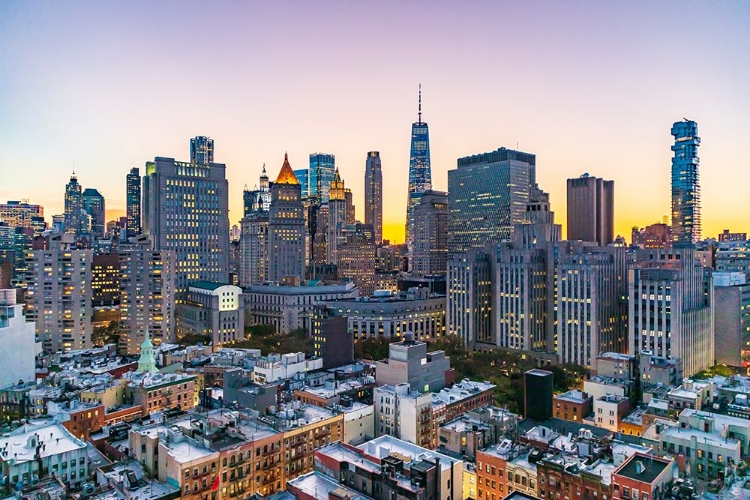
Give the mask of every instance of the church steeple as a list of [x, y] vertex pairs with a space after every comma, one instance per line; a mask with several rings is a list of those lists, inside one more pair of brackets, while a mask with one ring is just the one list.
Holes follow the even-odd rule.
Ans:
[[158, 373], [159, 371], [156, 366], [156, 361], [155, 361], [153, 345], [150, 340], [150, 336], [147, 328], [144, 340], [141, 346], [141, 351], [137, 371], [139, 373]]

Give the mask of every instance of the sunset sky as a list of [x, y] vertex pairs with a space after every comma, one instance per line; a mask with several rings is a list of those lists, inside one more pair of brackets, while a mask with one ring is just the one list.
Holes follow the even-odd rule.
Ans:
[[109, 219], [123, 214], [127, 170], [159, 155], [187, 160], [190, 136], [208, 135], [216, 141], [216, 161], [226, 163], [230, 189], [230, 223], [241, 219], [243, 185], [254, 186], [265, 162], [272, 178], [278, 173], [286, 150], [293, 168], [306, 168], [310, 152], [334, 153], [346, 186], [352, 188], [361, 219], [366, 151], [380, 150], [383, 163], [385, 237], [403, 241], [411, 122], [417, 119], [417, 85], [422, 83], [424, 120], [430, 124], [433, 186], [447, 190], [447, 171], [455, 167], [457, 157], [508, 147], [536, 153], [539, 186], [549, 192], [558, 222], [565, 223], [565, 180], [586, 173], [615, 180], [616, 232], [630, 238], [630, 227], [656, 222], [669, 212], [671, 123], [686, 117], [699, 123], [704, 236], [714, 236], [721, 230], [750, 231], [750, 23], [750, 1], [586, 2], [480, 1], [472, 2], [293, 2], [52, 2], [0, 1], [0, 201], [23, 199], [44, 205], [47, 218], [62, 212], [64, 187], [74, 167], [82, 186], [98, 188], [106, 198]]

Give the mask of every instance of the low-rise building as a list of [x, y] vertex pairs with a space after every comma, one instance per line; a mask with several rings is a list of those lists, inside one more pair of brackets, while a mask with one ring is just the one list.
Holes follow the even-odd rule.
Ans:
[[246, 324], [251, 325], [273, 325], [277, 333], [289, 333], [295, 330], [302, 329], [311, 333], [313, 329], [312, 320], [314, 307], [322, 302], [340, 299], [352, 299], [359, 296], [359, 291], [355, 284], [351, 282], [336, 284], [325, 284], [321, 281], [311, 280], [302, 285], [298, 286], [275, 283], [255, 284], [244, 289]]
[[389, 344], [389, 358], [376, 362], [376, 382], [378, 386], [387, 384], [395, 386], [400, 384], [407, 383], [416, 391], [420, 392], [441, 391], [446, 385], [446, 377], [451, 377], [450, 358], [445, 355], [444, 351], [435, 351], [428, 353], [426, 343], [413, 340], [409, 335], [406, 340]]
[[612, 473], [612, 500], [619, 500], [639, 498], [641, 500], [654, 500], [662, 498], [669, 491], [668, 487], [674, 479], [676, 463], [672, 460], [639, 453], [633, 455]]
[[290, 378], [298, 374], [323, 369], [323, 362], [321, 358], [306, 358], [305, 353], [299, 352], [298, 353], [278, 354], [272, 354], [268, 356], [259, 358], [255, 362], [255, 366], [253, 372], [253, 378], [255, 382], [260, 384], [267, 383], [271, 383]]
[[233, 343], [244, 339], [245, 306], [241, 288], [233, 285], [203, 281], [190, 283], [187, 293], [186, 299], [177, 306], [176, 322], [177, 326], [177, 337], [181, 338], [188, 335], [197, 335], [209, 337], [214, 347]]
[[55, 422], [37, 426], [29, 424], [23, 425], [0, 439], [0, 471], [7, 480], [0, 487], [0, 491], [9, 495], [18, 485], [27, 486], [35, 484], [42, 479], [52, 476], [56, 477], [69, 489], [78, 489], [87, 480], [89, 469], [89, 462], [85, 443], [71, 434], [61, 423]]
[[126, 403], [141, 405], [144, 416], [156, 412], [171, 408], [186, 410], [193, 408], [197, 404], [196, 377], [190, 375], [175, 373], [170, 374], [129, 372], [125, 378], [128, 382], [126, 389]]
[[559, 418], [565, 420], [576, 421], [580, 421], [585, 417], [591, 414], [593, 410], [593, 397], [586, 392], [574, 389], [562, 394], [555, 395], [553, 398], [553, 414], [555, 418]]
[[608, 394], [598, 398], [593, 402], [594, 416], [596, 425], [614, 432], [618, 431], [620, 427], [620, 421], [630, 410], [630, 400], [626, 397], [612, 394]]
[[372, 337], [405, 338], [407, 332], [411, 332], [414, 340], [427, 340], [445, 336], [446, 332], [445, 317], [446, 299], [444, 295], [430, 294], [426, 288], [412, 288], [398, 294], [384, 290], [378, 290], [370, 297], [362, 297], [354, 299], [343, 299], [325, 302], [325, 306], [334, 311], [335, 315], [348, 318], [348, 329], [355, 341]]
[[498, 500], [513, 492], [520, 492], [537, 496], [539, 491], [537, 479], [537, 468], [536, 464], [542, 455], [537, 451], [533, 451], [528, 447], [513, 444], [512, 440], [503, 440], [499, 445], [478, 451], [476, 456], [477, 476], [477, 500]]

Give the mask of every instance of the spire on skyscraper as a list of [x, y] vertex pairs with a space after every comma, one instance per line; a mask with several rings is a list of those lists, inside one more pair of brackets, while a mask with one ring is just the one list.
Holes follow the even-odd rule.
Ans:
[[293, 184], [299, 184], [299, 183], [294, 173], [288, 160], [288, 155], [286, 152], [285, 155], [284, 162], [277, 178], [276, 183]]
[[418, 122], [422, 124], [422, 114], [421, 95], [421, 82], [419, 85], [419, 90], [418, 95], [419, 93], [418, 104]]

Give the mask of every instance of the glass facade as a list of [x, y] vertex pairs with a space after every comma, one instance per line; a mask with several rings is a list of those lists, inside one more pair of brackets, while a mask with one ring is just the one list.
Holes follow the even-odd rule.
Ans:
[[133, 167], [126, 178], [126, 202], [127, 236], [132, 237], [141, 233], [141, 179], [138, 167]]
[[214, 140], [204, 136], [198, 136], [190, 140], [190, 159], [191, 163], [200, 164], [209, 164], [214, 162]]
[[323, 153], [311, 153], [309, 161], [308, 184], [308, 196], [314, 196], [318, 198], [321, 204], [328, 203], [330, 196], [330, 185], [333, 180], [335, 171], [335, 155]]
[[305, 169], [298, 169], [293, 171], [301, 187], [301, 196], [304, 198], [308, 197], [309, 193], [309, 170]]
[[427, 123], [421, 121], [421, 110], [420, 112], [420, 120], [412, 124], [411, 145], [410, 153], [409, 176], [406, 227], [406, 242], [410, 245], [411, 232], [411, 228], [413, 224], [413, 208], [419, 201], [423, 193], [431, 189], [431, 168], [430, 157], [429, 128]]
[[685, 120], [672, 124], [671, 135], [675, 138], [675, 142], [671, 149], [673, 153], [671, 185], [672, 195], [672, 238], [675, 243], [690, 244], [697, 242], [701, 236], [699, 169], [699, 160], [697, 152], [701, 140], [697, 135], [697, 122]]
[[511, 238], [514, 224], [524, 223], [526, 206], [535, 183], [535, 155], [507, 149], [501, 148], [496, 151], [458, 159], [458, 168], [448, 172], [449, 194], [448, 237], [448, 248], [450, 253], [460, 253], [472, 248], [483, 248], [487, 243]]

